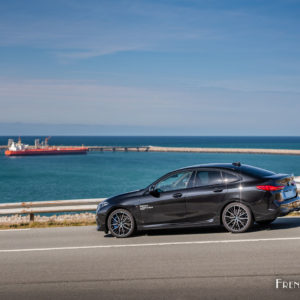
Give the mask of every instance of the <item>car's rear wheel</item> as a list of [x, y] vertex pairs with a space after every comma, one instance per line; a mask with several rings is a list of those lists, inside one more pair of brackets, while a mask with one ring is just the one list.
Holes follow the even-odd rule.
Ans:
[[233, 202], [235, 203], [231, 203], [224, 208], [222, 215], [222, 221], [225, 228], [229, 231], [235, 233], [241, 233], [246, 231], [252, 226], [253, 222], [253, 217], [251, 211], [247, 206], [243, 204], [238, 202]]
[[260, 221], [256, 221], [256, 223], [262, 226], [265, 226], [270, 225], [274, 220], [275, 222], [276, 217], [275, 219], [267, 220]]
[[112, 235], [118, 238], [123, 238], [128, 237], [133, 234], [135, 226], [135, 222], [133, 217], [131, 213], [127, 210], [123, 209], [117, 209], [110, 213], [107, 221], [107, 225], [109, 230]]

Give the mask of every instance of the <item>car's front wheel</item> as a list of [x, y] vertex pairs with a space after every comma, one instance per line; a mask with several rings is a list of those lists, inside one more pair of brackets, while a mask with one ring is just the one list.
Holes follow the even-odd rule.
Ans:
[[127, 210], [123, 209], [117, 209], [110, 213], [110, 214], [107, 221], [107, 225], [108, 229], [112, 235], [118, 238], [123, 238], [128, 237], [133, 234], [135, 226], [135, 222], [133, 217], [131, 213]]
[[222, 221], [225, 228], [229, 231], [235, 233], [241, 233], [246, 231], [252, 226], [253, 222], [253, 217], [251, 211], [247, 206], [243, 204], [238, 202], [233, 202], [235, 203], [231, 203], [224, 208], [222, 215]]

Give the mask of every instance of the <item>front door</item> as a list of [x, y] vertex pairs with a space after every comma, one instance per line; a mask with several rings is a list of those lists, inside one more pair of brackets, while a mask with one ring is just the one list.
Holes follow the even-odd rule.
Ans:
[[153, 227], [163, 225], [169, 225], [177, 223], [184, 222], [186, 215], [186, 200], [185, 196], [190, 184], [193, 171], [179, 171], [164, 178], [151, 188], [159, 193], [155, 196], [149, 193], [142, 198], [140, 205], [140, 209], [144, 227]]

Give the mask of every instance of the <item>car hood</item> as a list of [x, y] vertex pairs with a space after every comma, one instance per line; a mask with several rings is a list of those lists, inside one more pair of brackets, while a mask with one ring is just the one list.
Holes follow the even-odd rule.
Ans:
[[107, 199], [106, 201], [111, 204], [119, 203], [128, 199], [129, 198], [141, 196], [144, 194], [145, 190], [146, 189], [143, 189], [139, 190], [133, 191], [126, 193], [117, 195]]

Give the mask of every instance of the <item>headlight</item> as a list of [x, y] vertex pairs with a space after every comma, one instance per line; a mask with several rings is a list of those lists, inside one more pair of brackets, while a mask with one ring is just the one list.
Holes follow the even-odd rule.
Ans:
[[106, 201], [101, 202], [99, 203], [97, 209], [97, 213], [99, 211], [104, 207], [108, 205], [108, 202]]

